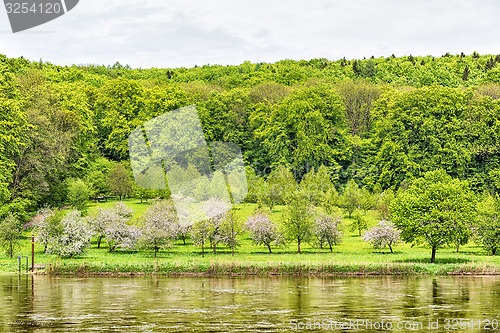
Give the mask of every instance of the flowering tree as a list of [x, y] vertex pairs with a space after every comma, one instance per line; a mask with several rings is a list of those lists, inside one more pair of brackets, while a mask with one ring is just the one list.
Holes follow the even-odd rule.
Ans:
[[395, 228], [395, 225], [389, 221], [383, 220], [374, 227], [365, 233], [362, 237], [363, 240], [371, 244], [374, 248], [378, 249], [382, 249], [388, 246], [392, 254], [394, 252], [392, 247], [402, 242], [400, 238], [401, 231]]
[[200, 208], [200, 213], [204, 218], [200, 221], [194, 224], [191, 231], [191, 237], [195, 245], [202, 247], [202, 256], [204, 256], [204, 248], [206, 243], [209, 241], [214, 254], [216, 253], [216, 248], [218, 244], [227, 240], [227, 235], [224, 231], [228, 230], [224, 226], [225, 220], [227, 217], [227, 213], [230, 207], [229, 203], [216, 197], [212, 197], [204, 202]]
[[324, 243], [328, 244], [331, 252], [333, 252], [332, 246], [341, 243], [342, 233], [339, 229], [342, 222], [342, 220], [340, 216], [335, 217], [335, 218], [329, 215], [325, 215], [321, 214], [316, 219], [314, 234], [320, 244], [321, 248]]
[[210, 197], [203, 205], [202, 210], [208, 220], [210, 226], [209, 229], [209, 236], [208, 238], [214, 254], [216, 253], [216, 248], [218, 244], [222, 242], [224, 243], [227, 235], [225, 235], [223, 225], [224, 221], [227, 217], [227, 213], [230, 208], [230, 203], [227, 202], [216, 197]]
[[255, 245], [264, 245], [268, 247], [269, 253], [272, 253], [271, 244], [278, 245], [284, 243], [284, 238], [279, 232], [277, 224], [272, 221], [267, 214], [261, 212], [257, 212], [257, 213], [249, 217], [246, 223], [246, 228], [250, 233], [250, 237]]
[[72, 258], [72, 257], [84, 254], [90, 246], [91, 232], [85, 220], [81, 216], [80, 211], [72, 210], [67, 213], [61, 220], [61, 228], [58, 233], [49, 237], [48, 244], [47, 253], [57, 255], [64, 258]]
[[63, 212], [52, 209], [47, 207], [42, 209], [38, 211], [39, 221], [35, 227], [36, 238], [35, 239], [36, 243], [41, 243], [44, 247], [44, 253], [46, 253], [49, 242], [52, 238], [58, 235], [62, 230], [61, 220], [63, 217]]
[[119, 225], [120, 221], [118, 220], [129, 220], [133, 217], [134, 210], [130, 208], [122, 202], [117, 202], [111, 208], [107, 209], [98, 208], [93, 211], [86, 219], [91, 228], [93, 235], [97, 237], [98, 247], [99, 249], [102, 240], [105, 236], [108, 225], [116, 222], [117, 220]]
[[160, 201], [151, 206], [141, 219], [141, 231], [142, 233], [140, 243], [142, 248], [154, 250], [155, 258], [160, 249], [171, 247], [173, 244], [173, 239], [177, 236], [178, 228], [177, 214], [171, 201]]
[[190, 225], [183, 225], [179, 223], [176, 226], [176, 238], [180, 238], [183, 242], [184, 245], [186, 245], [186, 240], [188, 239], [191, 232], [192, 226]]
[[135, 226], [129, 224], [127, 219], [120, 217], [116, 218], [116, 217], [109, 221], [109, 222], [106, 226], [104, 233], [109, 249], [109, 252], [112, 252], [118, 248], [125, 249], [130, 249], [135, 247], [138, 241], [141, 236], [141, 230]]
[[97, 241], [98, 245], [97, 248], [100, 248], [101, 242], [105, 235], [105, 230], [109, 223], [114, 219], [119, 218], [113, 210], [109, 209], [103, 209], [99, 207], [92, 212], [86, 219], [92, 231], [93, 235], [97, 237]]

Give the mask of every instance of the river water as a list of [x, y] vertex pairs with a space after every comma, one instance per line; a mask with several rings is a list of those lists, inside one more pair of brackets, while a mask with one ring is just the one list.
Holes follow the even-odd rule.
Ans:
[[86, 277], [30, 276], [26, 275], [0, 275], [0, 332], [289, 332], [409, 332], [500, 332], [500, 277], [372, 277], [368, 278], [322, 277]]

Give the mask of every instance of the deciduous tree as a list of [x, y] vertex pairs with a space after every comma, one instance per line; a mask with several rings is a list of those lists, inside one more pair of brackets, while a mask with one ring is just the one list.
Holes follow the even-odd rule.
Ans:
[[402, 231], [401, 236], [404, 241], [412, 243], [416, 245], [425, 244], [432, 248], [431, 262], [435, 263], [436, 251], [441, 247], [447, 245], [453, 245], [458, 237], [469, 232], [468, 223], [474, 219], [475, 215], [476, 198], [466, 181], [454, 179], [442, 170], [437, 170], [425, 173], [423, 177], [415, 180], [406, 191], [395, 198], [391, 206], [391, 218], [395, 225]]

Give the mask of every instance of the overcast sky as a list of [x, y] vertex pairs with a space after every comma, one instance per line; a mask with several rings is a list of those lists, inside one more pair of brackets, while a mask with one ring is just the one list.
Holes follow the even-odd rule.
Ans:
[[46, 24], [24, 32], [12, 34], [5, 9], [0, 7], [0, 52], [10, 57], [23, 56], [31, 60], [41, 59], [60, 65], [83, 64], [112, 64], [117, 61], [135, 67], [189, 67], [207, 64], [239, 64], [247, 60], [254, 62], [273, 62], [284, 59], [301, 59], [324, 58], [335, 60], [344, 57], [348, 59], [397, 55], [429, 55], [440, 56], [447, 52], [460, 53], [500, 54], [500, 1], [496, 0], [313, 0], [306, 1], [285, 0], [134, 0], [80, 0], [79, 4], [64, 16]]

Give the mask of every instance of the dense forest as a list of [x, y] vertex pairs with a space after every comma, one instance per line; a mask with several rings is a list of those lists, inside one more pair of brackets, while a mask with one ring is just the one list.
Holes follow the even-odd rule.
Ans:
[[461, 55], [446, 54], [440, 57], [422, 57], [412, 56], [330, 61], [326, 59], [299, 61], [286, 60], [271, 64], [246, 62], [238, 66], [207, 65], [193, 68], [157, 69], [132, 69], [117, 63], [113, 66], [77, 65], [66, 67], [19, 58], [13, 59], [0, 55], [0, 219], [11, 212], [24, 220], [43, 206], [63, 206], [78, 186], [87, 188], [90, 196], [113, 194], [148, 198], [132, 183], [128, 151], [128, 137], [136, 127], [157, 116], [184, 106], [196, 105], [207, 141], [231, 142], [241, 146], [250, 179], [256, 183], [280, 166], [288, 167], [299, 181], [313, 168], [325, 167], [340, 194], [351, 179], [369, 191], [401, 188], [430, 170], [442, 169], [452, 177], [467, 181], [476, 192], [497, 191], [500, 187], [500, 55]]

